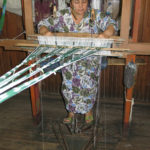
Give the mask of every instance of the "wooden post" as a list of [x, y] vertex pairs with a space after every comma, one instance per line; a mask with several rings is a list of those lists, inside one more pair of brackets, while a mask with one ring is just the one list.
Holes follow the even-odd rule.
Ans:
[[[133, 98], [133, 94], [134, 84], [132, 87], [127, 89], [126, 92], [125, 104], [124, 111], [124, 135], [127, 135], [128, 133], [129, 126], [131, 119], [132, 113], [133, 101], [134, 103]], [[134, 55], [130, 55], [128, 56], [127, 56], [126, 60], [126, 64], [127, 64], [132, 61], [134, 64], [135, 62], [135, 60], [136, 56]]]
[[[130, 28], [131, 6], [131, 2], [133, 1], [129, 0], [122, 0], [122, 9], [121, 20], [120, 37], [124, 39], [125, 41], [125, 43], [123, 45], [124, 48], [128, 47], [129, 39]], [[132, 87], [128, 89], [127, 88], [126, 95], [125, 103], [124, 108], [124, 117], [123, 121], [124, 125], [124, 132], [123, 132], [125, 136], [128, 132], [130, 119], [131, 114], [132, 102], [133, 87]], [[133, 61], [135, 64], [135, 55], [130, 55], [128, 56], [127, 56], [126, 60], [126, 64], [127, 64], [131, 61]]]
[[[30, 87], [31, 104], [32, 112], [33, 120], [36, 125], [38, 125], [41, 121], [41, 108], [40, 93], [40, 83], [38, 83]], [[32, 61], [29, 61], [29, 65], [31, 65]], [[34, 77], [29, 78], [32, 80]], [[33, 71], [35, 68], [32, 68]]]
[[[31, 86], [30, 89], [31, 98], [32, 110], [33, 119], [35, 124], [39, 124], [41, 120], [41, 116], [40, 101], [40, 85], [38, 84]], [[28, 35], [33, 35], [34, 33], [33, 19], [32, 16], [32, 0], [24, 0], [23, 3], [24, 1], [23, 5], [24, 3], [24, 10], [25, 24], [26, 34], [28, 38]], [[29, 66], [31, 63], [33, 62], [29, 62]], [[32, 70], [34, 69], [36, 68], [32, 68]], [[32, 77], [31, 79], [33, 79]]]
[[23, 1], [24, 3], [23, 7], [24, 5], [24, 12], [25, 26], [26, 34], [29, 35], [33, 35], [34, 33], [33, 19], [32, 14], [32, 0], [25, 0]]
[[138, 42], [139, 40], [139, 33], [140, 35], [139, 30], [141, 22], [140, 24], [141, 20], [142, 22], [141, 18], [141, 10], [142, 12], [141, 7], [142, 5], [140, 4], [144, 1], [140, 0], [135, 0], [134, 13], [133, 20], [133, 24], [132, 39], [133, 42]]
[[[135, 87], [132, 87], [126, 90], [125, 106], [124, 109], [124, 135], [128, 135], [128, 131], [131, 120], [131, 118], [132, 112], [131, 112], [133, 105], [133, 88]], [[137, 42], [138, 40], [139, 28], [140, 24], [140, 20], [141, 6], [141, 0], [135, 0], [134, 10], [134, 14], [133, 19], [134, 17], [133, 24], [132, 39], [133, 42]], [[129, 62], [133, 61], [135, 64], [135, 55], [129, 55], [126, 59], [126, 66]]]
[[130, 23], [131, 9], [131, 0], [123, 0], [122, 3], [122, 8], [121, 21], [121, 25], [120, 34], [121, 38], [122, 38], [126, 41], [125, 44], [129, 43], [128, 42], [129, 37]]

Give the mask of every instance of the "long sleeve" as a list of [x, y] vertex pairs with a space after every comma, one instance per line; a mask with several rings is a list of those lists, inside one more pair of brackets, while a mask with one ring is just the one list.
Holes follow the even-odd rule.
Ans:
[[40, 28], [42, 26], [43, 26], [47, 27], [49, 31], [54, 32], [56, 32], [59, 25], [59, 15], [57, 12], [57, 17], [56, 18], [52, 18], [51, 16], [47, 18], [40, 21], [38, 25], [38, 32]]

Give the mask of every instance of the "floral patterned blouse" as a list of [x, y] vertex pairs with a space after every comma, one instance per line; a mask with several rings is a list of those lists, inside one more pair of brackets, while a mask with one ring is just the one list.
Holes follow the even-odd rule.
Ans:
[[[62, 86], [62, 92], [65, 100], [66, 106], [66, 108], [69, 112], [78, 113], [84, 114], [91, 110], [96, 100], [97, 90], [98, 84], [98, 80], [100, 73], [101, 56], [91, 56], [86, 58], [64, 68], [62, 70], [63, 81]], [[96, 18], [94, 21], [91, 21], [90, 13], [90, 9], [88, 9], [84, 16], [84, 17], [79, 24], [76, 24], [73, 20], [71, 13], [71, 10], [72, 9], [68, 8], [57, 12], [57, 17], [54, 19], [50, 17], [39, 22], [38, 27], [42, 26], [46, 26], [51, 32], [68, 32], [83, 33], [87, 33], [98, 34], [106, 30], [107, 28], [110, 24], [114, 25], [114, 27], [117, 31], [116, 22], [109, 17], [110, 16], [105, 16], [104, 13], [100, 12], [99, 10], [95, 10]]]

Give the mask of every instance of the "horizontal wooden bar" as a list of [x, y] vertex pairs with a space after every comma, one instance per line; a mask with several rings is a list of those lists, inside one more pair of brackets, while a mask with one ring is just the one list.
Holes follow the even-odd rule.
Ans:
[[[118, 65], [116, 66], [120, 65], [121, 66], [126, 65], [126, 60], [121, 58], [116, 58], [110, 57], [112, 58], [108, 58], [108, 65]], [[145, 59], [139, 59], [141, 58], [137, 59], [136, 58], [136, 62], [135, 60], [136, 65], [146, 65], [145, 61], [143, 60]]]
[[[1, 40], [0, 42], [0, 46], [3, 47], [7, 47], [8, 50], [8, 47], [13, 49], [17, 47], [17, 50], [20, 46], [20, 49], [28, 49], [30, 47], [36, 47], [41, 46], [37, 43], [39, 42], [35, 40], [9, 40], [5, 39], [7, 40]], [[127, 51], [125, 52], [129, 51], [129, 49], [121, 48], [104, 48], [101, 50], [110, 51], [124, 52]]]
[[[52, 36], [57, 36], [72, 37], [84, 37], [87, 38], [85, 37], [89, 38], [87, 37], [92, 38], [98, 38], [99, 34], [95, 34], [83, 33], [72, 33], [68, 32], [70, 33], [58, 32], [60, 33], [53, 33]], [[38, 36], [42, 36], [39, 34], [35, 34], [31, 35], [28, 35], [27, 38], [31, 40], [36, 40]], [[124, 41], [120, 36], [111, 36], [110, 39], [114, 39]]]
[[0, 46], [3, 47], [13, 47], [14, 45], [14, 47], [18, 46], [19, 43], [25, 46], [27, 46], [36, 47], [38, 43], [38, 41], [32, 40], [21, 40], [23, 39], [18, 40], [8, 39], [2, 39], [4, 40], [0, 40]]
[[[30, 50], [34, 48], [35, 47], [39, 46], [38, 41], [36, 40], [24, 40], [20, 39], [18, 40], [2, 39], [4, 40], [0, 40], [0, 45], [1, 47], [5, 47], [7, 49], [12, 50], [10, 49], [15, 50], [28, 51], [30, 48]], [[115, 51], [121, 53], [131, 53], [137, 55], [150, 55], [150, 43], [141, 43], [129, 42], [129, 43], [126, 47], [126, 48], [119, 47], [115, 48], [105, 48], [102, 50]]]
[[137, 43], [131, 42], [128, 44], [128, 48], [132, 50], [133, 52], [134, 50], [134, 54], [139, 55], [150, 55], [150, 43], [141, 43], [143, 42], [139, 43], [140, 42]]

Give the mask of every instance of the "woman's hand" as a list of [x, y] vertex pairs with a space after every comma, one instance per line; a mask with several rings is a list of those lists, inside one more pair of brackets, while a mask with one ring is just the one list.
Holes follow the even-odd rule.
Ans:
[[107, 36], [104, 32], [100, 34], [99, 34], [98, 38], [109, 38], [108, 34]]
[[48, 36], [52, 36], [53, 34], [49, 31], [47, 27], [43, 26], [41, 26], [39, 30], [39, 32], [41, 35]]
[[98, 38], [109, 38], [114, 34], [115, 30], [113, 25], [108, 26], [107, 28], [103, 33], [99, 34]]
[[48, 36], [53, 36], [53, 34], [52, 33], [48, 31], [49, 32], [47, 32], [43, 35]]

